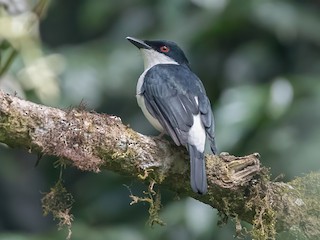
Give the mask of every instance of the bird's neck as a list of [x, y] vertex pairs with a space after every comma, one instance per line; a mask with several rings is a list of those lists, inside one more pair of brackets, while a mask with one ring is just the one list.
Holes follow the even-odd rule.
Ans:
[[169, 57], [154, 50], [146, 49], [142, 49], [141, 51], [143, 56], [144, 62], [144, 68], [145, 70], [149, 69], [154, 66], [160, 64], [177, 64], [178, 66], [178, 63]]

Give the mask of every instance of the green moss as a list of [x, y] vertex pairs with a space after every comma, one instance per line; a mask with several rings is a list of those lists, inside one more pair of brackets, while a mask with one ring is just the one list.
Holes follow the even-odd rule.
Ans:
[[295, 203], [299, 205], [304, 206], [304, 211], [306, 211], [299, 226], [303, 228], [304, 234], [306, 236], [310, 239], [318, 239], [320, 235], [320, 226], [319, 222], [320, 210], [320, 206], [319, 202], [320, 196], [320, 172], [312, 172], [304, 177], [297, 178], [289, 184], [296, 190], [299, 195]]
[[276, 213], [271, 205], [270, 200], [272, 196], [272, 192], [267, 189], [269, 189], [268, 184], [270, 180], [270, 175], [268, 169], [264, 168], [261, 173], [259, 183], [253, 185], [251, 192], [251, 196], [250, 200], [246, 204], [246, 208], [251, 209], [255, 209], [252, 224], [252, 229], [250, 232], [252, 238], [258, 240], [275, 239], [276, 233]]
[[[228, 218], [232, 218], [236, 224], [236, 232], [237, 236], [250, 234], [252, 238], [256, 240], [275, 239], [276, 231], [276, 213], [270, 204], [270, 200], [272, 193], [268, 191], [268, 186], [270, 175], [267, 169], [263, 169], [260, 175], [258, 181], [253, 181], [251, 186], [247, 189], [250, 189], [250, 193], [245, 194], [245, 187], [241, 190], [240, 188], [237, 192], [231, 191], [228, 195], [225, 190], [222, 194], [224, 196], [222, 197], [216, 195], [215, 198], [210, 198], [210, 202], [216, 199], [221, 199], [221, 201], [217, 203], [219, 207], [221, 220], [218, 222], [221, 224], [225, 224]], [[251, 219], [252, 228], [249, 232], [245, 228], [243, 229], [237, 213], [243, 211], [245, 208], [245, 212], [241, 214], [241, 219]]]
[[[31, 140], [28, 134], [30, 130], [28, 129], [27, 124], [25, 119], [21, 118], [21, 115], [15, 116], [13, 111], [10, 116], [5, 115], [1, 113], [0, 120], [0, 140], [3, 142], [7, 142], [5, 143], [9, 146], [16, 147], [20, 145], [27, 146], [25, 145], [29, 145], [25, 143], [29, 143], [32, 141]], [[13, 133], [15, 134], [10, 134]]]
[[131, 205], [136, 204], [140, 202], [145, 202], [149, 204], [149, 211], [148, 209], [149, 214], [149, 218], [148, 223], [151, 227], [157, 224], [162, 226], [166, 225], [166, 223], [160, 219], [159, 214], [162, 204], [161, 206], [161, 194], [159, 189], [156, 193], [156, 191], [154, 191], [155, 182], [151, 181], [149, 185], [148, 190], [143, 192], [144, 196], [140, 197], [133, 195], [129, 187], [128, 188], [129, 192], [130, 190], [130, 194], [129, 196], [132, 200], [133, 201], [129, 204]]
[[318, 172], [312, 172], [305, 176], [306, 177], [297, 178], [291, 182], [290, 183], [291, 186], [299, 192], [300, 197], [303, 197], [303, 203], [306, 205], [308, 213], [312, 215], [319, 216], [320, 216], [320, 206], [319, 202], [320, 194], [320, 173]]

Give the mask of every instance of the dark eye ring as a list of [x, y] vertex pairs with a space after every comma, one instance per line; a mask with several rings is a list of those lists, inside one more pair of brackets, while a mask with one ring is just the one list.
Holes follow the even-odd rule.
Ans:
[[161, 46], [160, 49], [160, 51], [166, 53], [170, 51], [170, 48], [166, 46]]

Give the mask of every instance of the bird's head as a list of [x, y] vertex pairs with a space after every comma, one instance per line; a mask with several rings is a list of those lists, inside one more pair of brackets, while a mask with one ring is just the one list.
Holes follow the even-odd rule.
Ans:
[[152, 41], [148, 40], [142, 40], [130, 37], [127, 37], [127, 41], [128, 40], [137, 47], [139, 48], [142, 53], [144, 59], [144, 63], [145, 69], [147, 69], [155, 65], [160, 64], [172, 64], [189, 65], [188, 61], [185, 55], [179, 46], [175, 43], [171, 41], [163, 40], [156, 40]]

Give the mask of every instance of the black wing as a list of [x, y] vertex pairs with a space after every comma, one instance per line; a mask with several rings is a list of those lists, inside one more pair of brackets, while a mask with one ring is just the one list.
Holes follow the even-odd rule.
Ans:
[[161, 64], [153, 67], [146, 73], [144, 82], [141, 90], [141, 94], [144, 98], [146, 107], [150, 114], [158, 120], [162, 126], [171, 137], [177, 145], [187, 145], [188, 132], [193, 124], [193, 115], [201, 114], [201, 119], [208, 136], [214, 140], [213, 127], [213, 118], [209, 99], [207, 97], [203, 85], [197, 76], [191, 72], [189, 68], [185, 66], [169, 64]]

